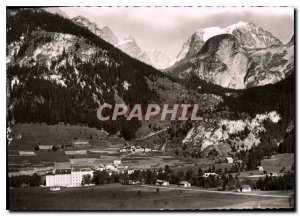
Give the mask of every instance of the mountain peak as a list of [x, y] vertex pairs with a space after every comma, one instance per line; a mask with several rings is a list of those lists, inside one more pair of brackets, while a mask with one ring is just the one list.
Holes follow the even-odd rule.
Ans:
[[72, 19], [73, 22], [80, 23], [91, 24], [91, 22], [85, 17], [81, 15], [79, 15], [73, 18]]
[[201, 48], [207, 40], [217, 35], [226, 34], [230, 34], [236, 37], [241, 45], [246, 48], [252, 48], [250, 49], [261, 48], [266, 48], [266, 47], [282, 45], [282, 42], [270, 33], [262, 28], [257, 26], [253, 23], [243, 22], [245, 21], [240, 21], [236, 23], [223, 28], [217, 26], [199, 29], [184, 43], [178, 55], [177, 54], [176, 62], [178, 62], [185, 58], [193, 57], [199, 52]]
[[234, 29], [241, 27], [246, 26], [252, 23], [242, 22], [244, 21], [239, 21], [238, 23], [234, 24], [231, 25], [226, 28], [230, 31], [228, 32], [230, 32]]
[[113, 32], [108, 26], [106, 26], [101, 29], [99, 28], [97, 24], [92, 22], [85, 17], [80, 15], [75, 17], [72, 20], [74, 23], [82, 27], [86, 28], [99, 37], [108, 42], [114, 45], [118, 44], [119, 40], [115, 34]]
[[57, 14], [65, 18], [68, 18], [69, 19], [68, 15], [58, 7], [47, 7], [42, 9], [48, 12], [53, 14]]
[[108, 42], [114, 45], [117, 45], [119, 43], [119, 39], [118, 38], [111, 29], [110, 27], [106, 26], [105, 26], [101, 29], [102, 31], [102, 38]]
[[294, 44], [294, 35], [293, 35], [289, 42], [288, 41], [287, 46], [293, 46]]
[[131, 35], [130, 33], [126, 35], [123, 40], [125, 41], [129, 40], [127, 41], [135, 41], [135, 39], [132, 34]]

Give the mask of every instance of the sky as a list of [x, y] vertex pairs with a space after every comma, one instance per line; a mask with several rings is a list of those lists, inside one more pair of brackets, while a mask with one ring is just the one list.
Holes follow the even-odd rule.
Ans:
[[185, 41], [198, 29], [217, 26], [223, 28], [241, 21], [246, 22], [251, 22], [270, 32], [284, 43], [288, 42], [294, 34], [294, 9], [291, 7], [63, 7], [62, 10], [71, 18], [81, 15], [96, 23], [100, 27], [109, 26], [120, 40], [130, 33], [135, 39], [139, 46], [144, 50], [158, 49], [164, 52], [172, 58], [176, 57]]

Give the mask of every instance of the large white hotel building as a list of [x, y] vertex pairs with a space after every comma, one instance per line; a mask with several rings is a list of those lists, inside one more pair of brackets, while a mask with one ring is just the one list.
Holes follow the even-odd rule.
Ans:
[[88, 175], [89, 174], [92, 178], [93, 176], [93, 171], [91, 170], [76, 170], [78, 171], [71, 169], [56, 169], [46, 175], [46, 186], [53, 186], [72, 187], [78, 187], [82, 185], [82, 180], [84, 175]]

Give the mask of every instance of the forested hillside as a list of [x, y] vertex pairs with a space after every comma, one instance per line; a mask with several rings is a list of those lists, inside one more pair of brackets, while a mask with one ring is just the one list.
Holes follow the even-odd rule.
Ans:
[[[160, 99], [156, 91], [152, 90], [149, 84], [164, 75], [152, 67], [130, 57], [89, 31], [58, 15], [51, 14], [39, 9], [25, 9], [23, 10], [10, 10], [7, 15], [7, 64], [9, 119], [14, 119], [16, 123], [35, 122], [45, 122], [52, 125], [61, 122], [73, 124], [82, 123], [90, 126], [103, 127], [111, 133], [119, 131], [127, 138], [133, 137], [139, 122], [124, 122], [104, 123], [96, 120], [96, 111], [99, 102], [111, 103], [119, 100], [128, 104], [139, 103], [145, 104]], [[131, 128], [126, 124], [131, 124]]]

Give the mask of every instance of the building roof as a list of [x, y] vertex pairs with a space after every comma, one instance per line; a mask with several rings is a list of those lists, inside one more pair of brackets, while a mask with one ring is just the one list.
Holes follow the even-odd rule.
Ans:
[[76, 145], [85, 144], [89, 144], [89, 141], [83, 140], [75, 140], [77, 141], [72, 141], [72, 143]]
[[57, 169], [56, 171], [55, 169], [55, 174], [71, 174], [71, 169]]
[[180, 184], [190, 184], [190, 182], [186, 181], [181, 181]]
[[157, 179], [156, 182], [161, 182], [161, 183], [165, 182], [169, 182], [165, 180], [161, 180]]

